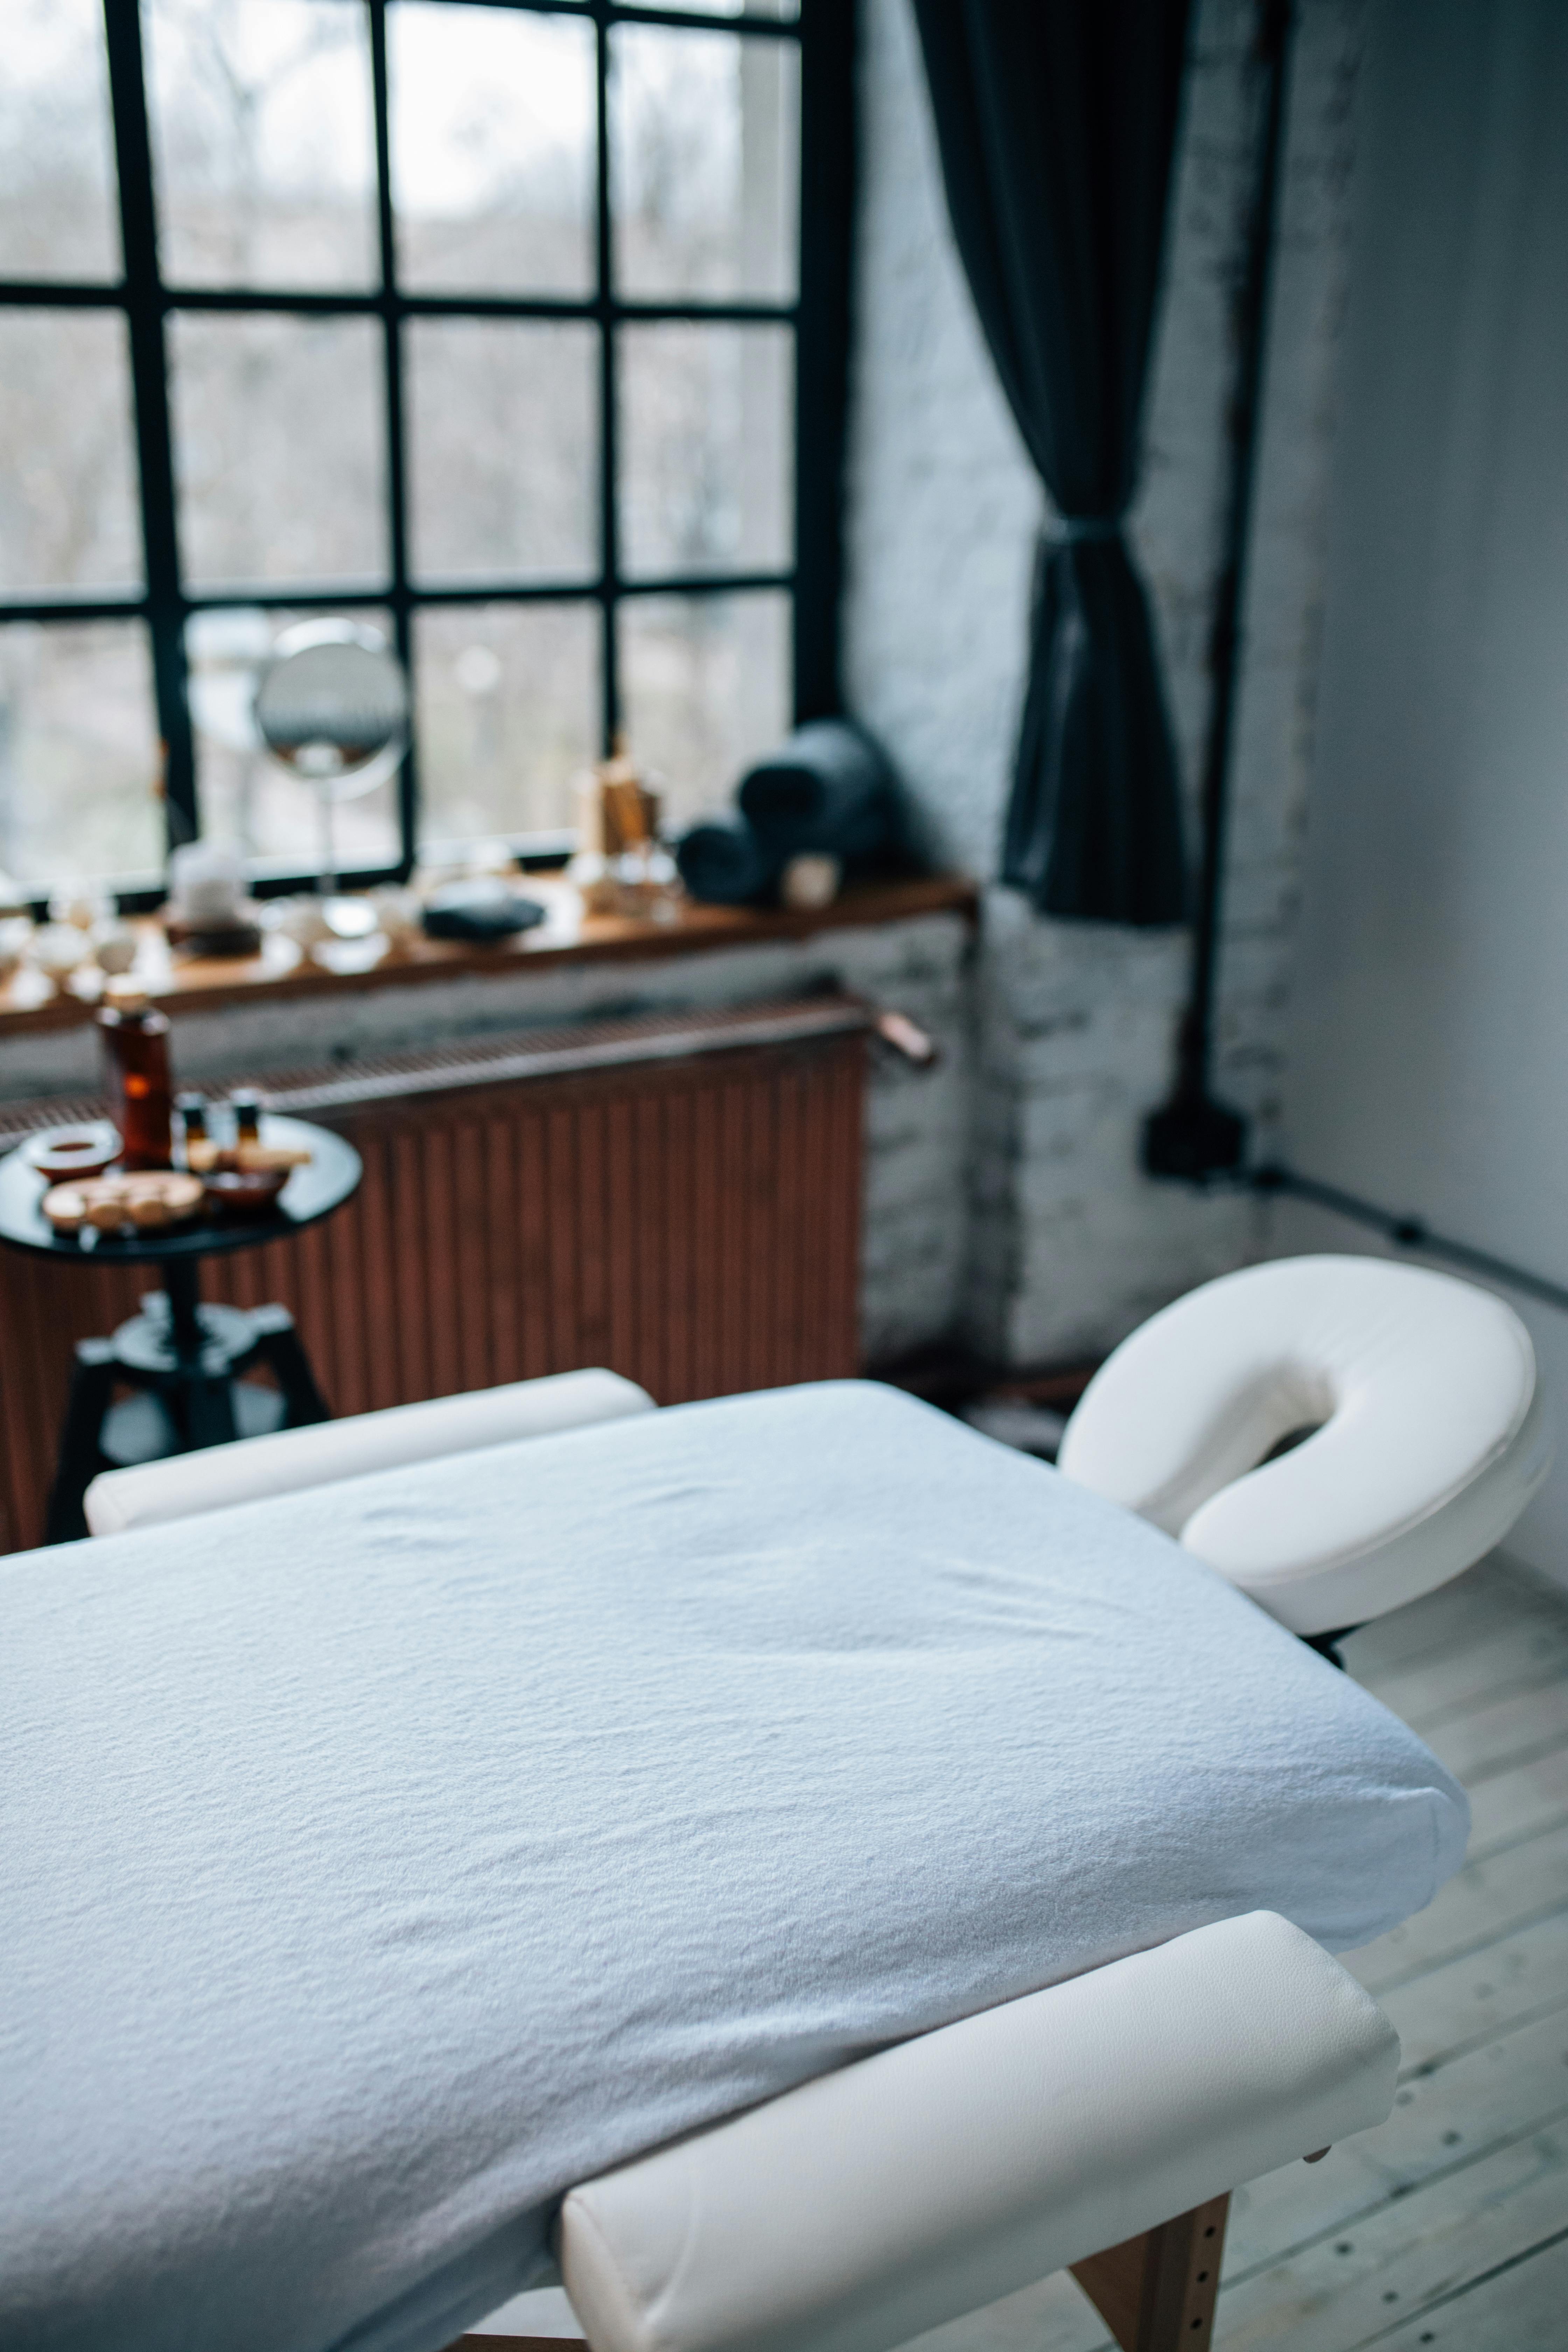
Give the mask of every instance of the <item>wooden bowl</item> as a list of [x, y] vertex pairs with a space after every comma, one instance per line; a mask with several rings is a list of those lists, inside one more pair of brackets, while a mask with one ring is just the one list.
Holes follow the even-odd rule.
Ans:
[[292, 1171], [286, 1170], [214, 1171], [204, 1178], [208, 1210], [219, 1215], [262, 1215], [273, 1209]]

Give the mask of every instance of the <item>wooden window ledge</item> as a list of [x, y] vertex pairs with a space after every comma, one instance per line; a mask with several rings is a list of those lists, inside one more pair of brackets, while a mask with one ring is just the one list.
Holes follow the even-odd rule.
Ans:
[[[217, 961], [174, 957], [159, 924], [149, 918], [134, 925], [142, 937], [136, 970], [163, 1010], [176, 1013], [407, 986], [471, 975], [509, 976], [527, 968], [663, 958], [806, 937], [838, 929], [889, 923], [931, 913], [954, 912], [973, 922], [978, 906], [976, 885], [963, 877], [942, 876], [851, 885], [831, 907], [808, 912], [723, 907], [683, 901], [668, 921], [584, 914], [575, 890], [553, 877], [533, 876], [522, 887], [548, 907], [547, 922], [506, 945], [477, 946], [420, 940], [360, 972], [330, 972], [276, 934], [257, 958]], [[64, 985], [46, 1002], [31, 1001], [37, 975], [23, 972], [0, 984], [0, 1037], [80, 1026], [92, 1019], [98, 998]]]

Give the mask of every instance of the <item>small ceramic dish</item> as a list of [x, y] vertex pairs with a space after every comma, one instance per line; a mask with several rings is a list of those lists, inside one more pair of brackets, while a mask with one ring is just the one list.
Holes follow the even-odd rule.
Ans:
[[80, 1127], [51, 1129], [29, 1139], [23, 1149], [27, 1163], [53, 1182], [98, 1177], [120, 1159], [121, 1139], [117, 1129], [109, 1121], [96, 1121]]

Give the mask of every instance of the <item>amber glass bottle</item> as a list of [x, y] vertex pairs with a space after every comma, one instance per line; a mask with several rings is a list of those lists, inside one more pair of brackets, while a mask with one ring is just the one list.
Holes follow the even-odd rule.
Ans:
[[229, 1100], [236, 1124], [236, 1140], [238, 1145], [259, 1142], [261, 1108], [261, 1097], [253, 1088], [231, 1089]]
[[124, 980], [111, 980], [104, 991], [105, 1001], [97, 1017], [106, 1050], [113, 1118], [122, 1138], [122, 1165], [129, 1171], [168, 1168], [172, 1160], [172, 1098], [167, 1017], [154, 1008], [142, 985]]

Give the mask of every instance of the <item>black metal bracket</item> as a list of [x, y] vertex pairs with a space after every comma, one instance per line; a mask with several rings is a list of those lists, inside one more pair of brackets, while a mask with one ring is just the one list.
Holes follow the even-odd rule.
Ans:
[[1243, 635], [1242, 620], [1260, 427], [1269, 295], [1281, 179], [1292, 0], [1258, 0], [1251, 67], [1258, 87], [1261, 129], [1243, 257], [1230, 312], [1237, 369], [1228, 415], [1229, 466], [1223, 560], [1215, 589], [1208, 656], [1211, 692], [1201, 797], [1201, 857], [1194, 908], [1189, 996], [1179, 1031], [1175, 1083], [1169, 1101], [1145, 1121], [1142, 1163], [1151, 1175], [1199, 1182], [1240, 1167], [1247, 1141], [1244, 1117], [1212, 1097], [1210, 1081], [1230, 761]]
[[1206, 1076], [1200, 1063], [1195, 1085], [1187, 1074], [1187, 1054], [1181, 1055], [1183, 1074], [1171, 1101], [1146, 1118], [1142, 1139], [1144, 1171], [1152, 1175], [1202, 1183], [1213, 1176], [1235, 1171], [1242, 1163], [1247, 1129], [1242, 1115], [1214, 1100], [1207, 1092]]

